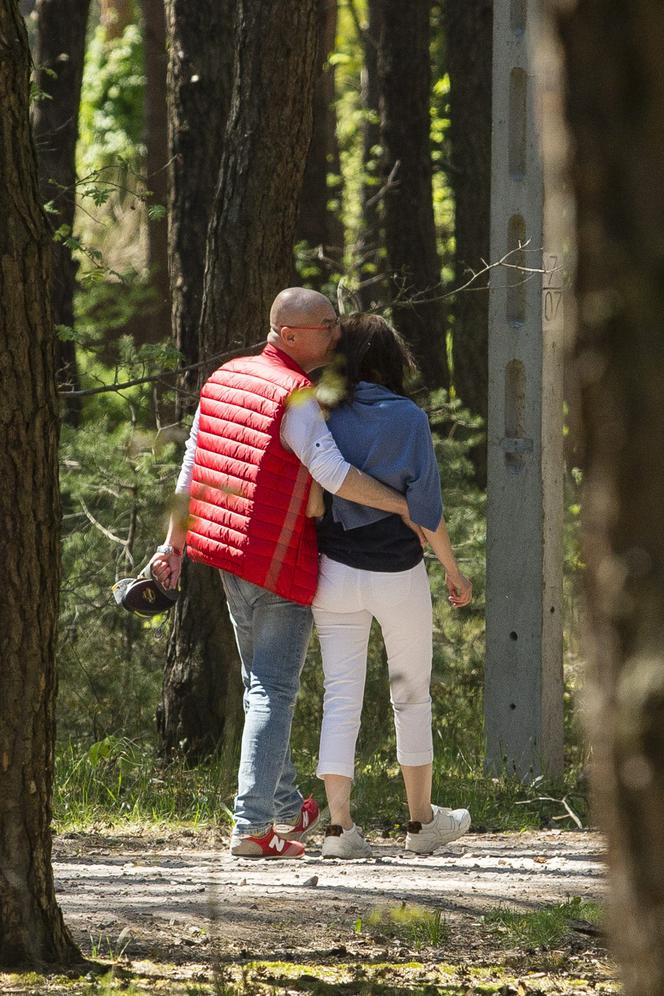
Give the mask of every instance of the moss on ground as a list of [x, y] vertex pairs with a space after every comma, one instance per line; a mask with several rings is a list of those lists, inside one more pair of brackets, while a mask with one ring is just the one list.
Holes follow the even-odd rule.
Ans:
[[151, 993], [173, 996], [272, 996], [277, 993], [307, 996], [411, 996], [416, 993], [431, 996], [484, 996], [488, 994], [514, 994], [520, 996], [578, 996], [582, 994], [612, 994], [621, 991], [618, 983], [596, 967], [593, 974], [582, 976], [561, 971], [516, 973], [503, 964], [470, 966], [412, 961], [401, 963], [390, 962], [322, 964], [273, 961], [219, 964], [215, 967], [184, 970], [179, 966], [144, 962], [111, 965], [98, 962], [93, 972], [88, 968], [84, 976], [42, 975], [35, 973], [0, 973], [0, 994], [20, 994], [24, 996], [98, 996], [144, 996]]

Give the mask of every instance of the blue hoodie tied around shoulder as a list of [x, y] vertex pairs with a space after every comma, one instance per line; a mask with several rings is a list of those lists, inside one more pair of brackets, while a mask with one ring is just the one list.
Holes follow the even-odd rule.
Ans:
[[[352, 465], [406, 496], [411, 520], [432, 531], [438, 527], [443, 513], [440, 478], [427, 416], [415, 403], [377, 384], [362, 381], [357, 385], [352, 403], [342, 405], [331, 413], [328, 426], [344, 458]], [[369, 525], [387, 517], [390, 513], [368, 507], [333, 496], [332, 517], [347, 530]]]

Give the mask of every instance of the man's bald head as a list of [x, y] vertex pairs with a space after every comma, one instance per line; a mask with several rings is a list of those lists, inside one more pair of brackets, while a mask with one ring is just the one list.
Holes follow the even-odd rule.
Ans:
[[278, 330], [284, 326], [300, 327], [310, 325], [317, 325], [323, 320], [335, 317], [334, 309], [327, 298], [322, 294], [314, 290], [301, 287], [291, 287], [280, 292], [275, 299], [270, 310], [270, 324], [273, 329]]
[[273, 302], [270, 313], [270, 331], [267, 341], [287, 353], [307, 372], [330, 362], [340, 335], [338, 320], [330, 301], [321, 293], [307, 288], [293, 287], [281, 291]]

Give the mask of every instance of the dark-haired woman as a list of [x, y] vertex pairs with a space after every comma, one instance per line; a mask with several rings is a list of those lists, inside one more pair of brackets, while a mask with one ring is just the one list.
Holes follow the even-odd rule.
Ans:
[[[320, 573], [313, 609], [322, 652], [325, 681], [324, 709], [317, 774], [324, 780], [331, 816], [323, 847], [324, 857], [353, 858], [368, 857], [372, 850], [352, 820], [350, 805], [355, 750], [363, 699], [370, 628], [374, 617], [381, 627], [387, 651], [391, 700], [396, 728], [397, 756], [403, 774], [410, 816], [405, 849], [426, 854], [466, 833], [471, 821], [466, 809], [452, 810], [431, 804], [432, 761], [431, 706], [432, 615], [430, 591], [419, 537], [401, 518], [326, 495], [326, 510], [319, 527]], [[332, 411], [328, 425], [346, 461], [406, 494], [411, 520], [418, 525], [445, 570], [450, 603], [455, 607], [466, 606], [472, 598], [472, 584], [459, 570], [445, 526], [438, 469], [426, 414], [404, 395], [404, 376], [413, 367], [410, 353], [398, 334], [380, 316], [356, 315], [343, 320], [339, 353], [345, 369], [348, 392], [346, 400]]]

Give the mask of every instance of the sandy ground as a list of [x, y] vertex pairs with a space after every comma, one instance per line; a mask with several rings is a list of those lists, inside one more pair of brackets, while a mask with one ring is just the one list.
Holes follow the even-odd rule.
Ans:
[[472, 834], [427, 858], [407, 854], [392, 840], [372, 839], [374, 858], [352, 862], [322, 860], [319, 838], [314, 838], [304, 859], [286, 862], [230, 858], [225, 840], [211, 832], [184, 832], [160, 835], [66, 834], [55, 840], [53, 857], [58, 897], [68, 924], [85, 950], [110, 955], [125, 951], [126, 956], [179, 963], [204, 963], [212, 945], [222, 959], [254, 958], [293, 961], [369, 955], [367, 950], [392, 958], [399, 954], [400, 941], [369, 937], [361, 925], [375, 907], [417, 903], [440, 910], [451, 928], [443, 956], [453, 962], [491, 958], [481, 916], [496, 905], [528, 910], [578, 897], [600, 901], [604, 890], [602, 843], [599, 834], [551, 831], [516, 834]]

